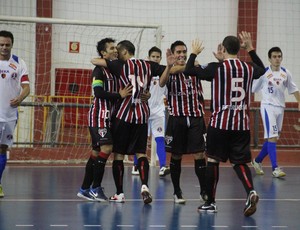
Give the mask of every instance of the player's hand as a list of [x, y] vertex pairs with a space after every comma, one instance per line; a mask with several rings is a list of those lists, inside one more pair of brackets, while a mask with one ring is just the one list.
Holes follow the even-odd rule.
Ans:
[[124, 98], [128, 96], [132, 95], [132, 90], [133, 86], [128, 84], [125, 88], [119, 90], [119, 95], [120, 93], [121, 98]]
[[224, 60], [224, 48], [222, 44], [218, 44], [217, 51], [218, 52], [213, 52], [213, 54], [218, 61], [221, 62]]
[[146, 102], [150, 99], [151, 95], [152, 94], [148, 91], [144, 91], [141, 95], [141, 100], [142, 102]]
[[251, 34], [249, 32], [243, 31], [240, 34], [239, 32], [239, 36], [242, 42], [240, 46], [242, 47], [240, 48], [246, 49], [249, 53], [249, 51], [254, 50], [253, 44], [252, 43]]
[[196, 39], [192, 41], [192, 53], [198, 55], [202, 52], [204, 48], [203, 46], [203, 42], [199, 39]]
[[12, 107], [16, 107], [20, 105], [22, 101], [19, 97], [17, 97], [15, 98], [10, 100], [10, 106]]
[[166, 53], [167, 65], [168, 66], [170, 67], [173, 66], [176, 61], [176, 59], [174, 55], [171, 51], [170, 49], [167, 49]]

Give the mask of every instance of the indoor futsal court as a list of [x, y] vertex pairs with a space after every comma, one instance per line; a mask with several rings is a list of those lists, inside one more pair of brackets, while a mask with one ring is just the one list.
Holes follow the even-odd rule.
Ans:
[[[1, 199], [0, 230], [27, 229], [41, 230], [56, 229], [70, 229], [74, 230], [89, 229], [104, 229], [119, 230], [136, 229], [226, 229], [230, 230], [251, 229], [267, 230], [272, 229], [299, 229], [299, 193], [300, 189], [299, 166], [290, 166], [298, 163], [287, 163], [283, 166], [287, 174], [286, 178], [280, 179], [271, 177], [271, 169], [266, 160], [265, 176], [254, 176], [254, 185], [260, 197], [257, 212], [250, 217], [244, 217], [243, 212], [246, 195], [232, 168], [227, 163], [220, 167], [220, 177], [217, 192], [217, 199], [218, 213], [214, 214], [201, 213], [197, 212], [197, 207], [203, 202], [199, 200], [199, 186], [190, 161], [183, 165], [181, 181], [184, 196], [187, 200], [186, 205], [174, 204], [172, 195], [173, 191], [172, 183], [169, 174], [164, 178], [158, 178], [158, 167], [150, 167], [149, 187], [153, 197], [153, 202], [149, 205], [144, 205], [140, 195], [140, 177], [131, 175], [131, 165], [125, 168], [124, 181], [125, 203], [100, 202], [91, 202], [79, 199], [76, 195], [82, 180], [84, 170], [84, 166], [68, 166], [26, 165], [8, 165], [4, 179], [4, 185], [5, 198]], [[113, 195], [115, 191], [110, 165], [107, 166], [102, 185], [107, 196]]]

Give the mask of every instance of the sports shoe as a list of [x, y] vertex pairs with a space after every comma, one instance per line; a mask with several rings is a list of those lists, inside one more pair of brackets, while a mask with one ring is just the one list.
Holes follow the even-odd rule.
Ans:
[[139, 175], [139, 172], [137, 166], [133, 166], [132, 169], [132, 173], [131, 171], [132, 175]]
[[257, 163], [254, 158], [251, 162], [251, 164], [254, 168], [257, 175], [264, 175], [264, 171], [262, 169], [262, 164], [261, 163]]
[[200, 194], [200, 199], [201, 197], [203, 201], [207, 201], [208, 200], [208, 196], [206, 192], [205, 191], [201, 191]]
[[94, 201], [94, 197], [91, 195], [90, 194], [90, 189], [82, 189], [80, 188], [79, 192], [77, 194], [78, 197], [91, 201]]
[[185, 204], [186, 202], [187, 201], [183, 198], [182, 194], [182, 191], [181, 191], [174, 193], [174, 202], [177, 204]]
[[250, 216], [256, 212], [256, 206], [259, 200], [259, 197], [255, 190], [252, 190], [249, 194], [247, 198], [247, 199], [244, 211], [244, 215], [248, 217], [249, 216]]
[[109, 200], [110, 201], [112, 202], [123, 203], [125, 202], [125, 198], [124, 193], [119, 193], [121, 194], [116, 194], [110, 197]]
[[217, 208], [216, 203], [212, 202], [213, 203], [205, 202], [204, 204], [198, 207], [198, 211], [202, 212], [215, 213], [217, 212]]
[[282, 169], [278, 167], [277, 168], [276, 167], [272, 173], [273, 177], [280, 178], [286, 176], [286, 173], [282, 171]]
[[170, 174], [170, 168], [166, 166], [164, 166], [160, 168], [159, 175], [161, 177], [163, 177], [169, 174]]
[[0, 183], [0, 198], [3, 198], [4, 196], [2, 185]]
[[89, 194], [96, 200], [102, 202], [106, 201], [109, 199], [105, 196], [104, 192], [104, 188], [102, 187], [96, 187], [98, 188], [90, 189]]
[[143, 200], [145, 204], [148, 204], [152, 202], [152, 197], [147, 186], [146, 185], [142, 185], [141, 189], [141, 193]]

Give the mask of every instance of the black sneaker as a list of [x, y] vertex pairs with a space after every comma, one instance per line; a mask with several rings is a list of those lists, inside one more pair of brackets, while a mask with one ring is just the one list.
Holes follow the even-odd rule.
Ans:
[[109, 200], [108, 199], [104, 193], [104, 188], [102, 187], [96, 187], [98, 188], [91, 189], [89, 192], [90, 195], [96, 200], [101, 202], [105, 201]]
[[252, 190], [249, 194], [247, 199], [244, 211], [244, 215], [248, 217], [249, 216], [250, 216], [256, 212], [256, 206], [259, 200], [259, 197], [255, 190]]
[[212, 203], [205, 202], [204, 204], [198, 207], [198, 211], [202, 212], [215, 213], [217, 212], [217, 208], [216, 203], [212, 202]]

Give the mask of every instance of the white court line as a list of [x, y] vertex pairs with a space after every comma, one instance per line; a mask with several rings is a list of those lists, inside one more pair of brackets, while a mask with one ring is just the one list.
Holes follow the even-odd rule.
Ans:
[[61, 225], [55, 224], [51, 224], [50, 227], [68, 227], [68, 225]]
[[101, 225], [82, 225], [85, 227], [101, 227]]
[[195, 225], [181, 225], [182, 228], [197, 228], [199, 226]]
[[272, 228], [288, 228], [288, 226], [272, 226]]
[[149, 227], [154, 228], [166, 228], [166, 225], [149, 225]]
[[216, 228], [228, 228], [228, 226], [218, 226], [214, 225], [211, 227]]
[[259, 226], [240, 226], [243, 228], [257, 228]]
[[129, 227], [133, 228], [135, 226], [133, 225], [115, 225], [118, 227]]
[[30, 224], [17, 224], [14, 226], [19, 227], [34, 227], [34, 225]]

